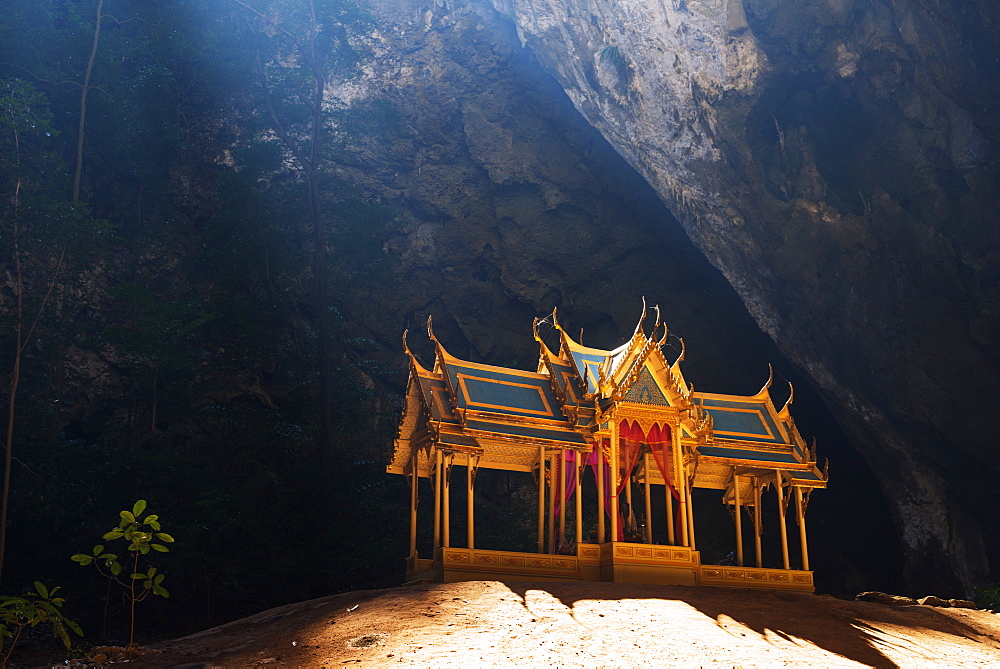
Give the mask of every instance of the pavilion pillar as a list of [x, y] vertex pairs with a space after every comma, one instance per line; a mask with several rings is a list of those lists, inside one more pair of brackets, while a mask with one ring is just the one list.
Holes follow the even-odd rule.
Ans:
[[683, 460], [683, 456], [681, 452], [680, 425], [676, 425], [676, 429], [672, 429], [674, 460], [675, 484], [679, 485], [678, 493], [679, 497], [680, 542], [680, 546], [690, 546], [688, 512], [687, 475]]
[[653, 534], [651, 518], [651, 498], [650, 467], [650, 455], [647, 451], [643, 456], [644, 489], [645, 533], [646, 543], [653, 544]]
[[666, 511], [667, 531], [668, 545], [677, 545], [674, 523], [674, 516], [673, 497], [669, 485], [666, 481], [664, 485]]
[[619, 458], [619, 446], [618, 442], [619, 434], [617, 420], [613, 418], [610, 422], [611, 426], [610, 461], [609, 465], [610, 477], [610, 499], [611, 503], [610, 514], [610, 542], [618, 541], [619, 525], [619, 502], [618, 498], [619, 476], [619, 470], [618, 466]]
[[433, 546], [434, 551], [441, 547], [441, 531], [442, 485], [443, 467], [441, 451], [435, 447], [434, 452], [434, 456], [435, 462], [434, 466], [435, 470], [433, 490], [434, 500]]
[[558, 461], [559, 481], [557, 493], [560, 508], [559, 519], [559, 537], [558, 544], [561, 548], [566, 545], [566, 520], [567, 512], [565, 494], [565, 481], [567, 465], [565, 449], [560, 449], [558, 453]]
[[605, 513], [605, 486], [606, 484], [604, 474], [604, 454], [599, 442], [597, 448], [597, 461], [596, 473], [598, 511], [597, 518], [597, 543], [600, 544], [604, 543], [606, 538]]
[[776, 491], [778, 500], [779, 522], [782, 553], [783, 569], [787, 570], [790, 569], [788, 544], [786, 521], [786, 507], [782, 480], [782, 476], [780, 470], [775, 470], [776, 482]]
[[539, 447], [538, 465], [538, 522], [537, 545], [537, 552], [544, 553], [545, 533], [545, 447]]
[[419, 478], [418, 477], [418, 452], [415, 448], [411, 451], [410, 502], [410, 523], [409, 546], [409, 555], [415, 558], [417, 554], [417, 515], [418, 493]]
[[558, 475], [556, 470], [557, 458], [557, 454], [553, 453], [547, 457], [548, 463], [549, 478], [548, 491], [548, 545], [549, 553], [556, 554], [555, 538], [556, 540], [556, 521], [555, 517], [557, 481]]
[[468, 453], [467, 458], [467, 546], [470, 550], [474, 548], [474, 538], [475, 534], [474, 529], [474, 486], [476, 471], [478, 464], [478, 457]]
[[450, 547], [450, 478], [453, 462], [453, 454], [449, 453], [445, 457], [443, 487], [443, 526], [442, 530], [443, 542], [443, 546], [446, 548]]
[[581, 465], [582, 457], [582, 453], [577, 452], [574, 465], [576, 470], [574, 498], [575, 504], [575, 541], [578, 546], [585, 541], [582, 535], [583, 530], [582, 517], [582, 478], [586, 465]]
[[801, 486], [795, 486], [796, 502], [800, 539], [802, 569], [805, 571], [810, 571], [809, 562], [805, 518], [805, 508]]
[[688, 517], [687, 521], [689, 528], [689, 545], [692, 550], [696, 550], [693, 504], [692, 485], [687, 485], [687, 502]]
[[739, 479], [734, 468], [733, 479], [735, 519], [736, 543], [736, 551], [737, 565], [741, 567], [744, 566], [742, 520], [741, 502], [739, 482]]
[[754, 505], [754, 524], [755, 552], [756, 568], [762, 568], [762, 538], [761, 505], [761, 484], [758, 476], [753, 476]]
[[[628, 517], [624, 519], [627, 524], [629, 518], [635, 518], [635, 513], [633, 504], [632, 477], [630, 472], [625, 482], [626, 502], [628, 509]], [[624, 527], [623, 529], [623, 536], [624, 534]]]

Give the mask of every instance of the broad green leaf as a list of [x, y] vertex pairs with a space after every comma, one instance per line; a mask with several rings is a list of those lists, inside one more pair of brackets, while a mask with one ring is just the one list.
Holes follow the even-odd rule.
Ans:
[[158, 521], [158, 514], [150, 514], [144, 519], [143, 524], [148, 524], [152, 525], [154, 523]]
[[38, 581], [34, 581], [34, 586], [37, 593], [44, 599], [49, 599], [49, 592], [45, 585]]
[[80, 627], [76, 622], [69, 620], [65, 620], [66, 624], [73, 632], [82, 637], [83, 635], [82, 629]]
[[137, 573], [133, 573], [132, 575], [131, 573], [131, 579], [135, 580], [144, 579], [146, 578], [146, 574]]
[[118, 528], [108, 532], [104, 534], [102, 538], [106, 540], [113, 540], [117, 539], [122, 538], [124, 534], [122, 529]]
[[95, 557], [100, 556], [104, 549], [104, 545], [98, 544], [100, 545], [96, 545], [93, 549], [93, 554]]
[[147, 575], [150, 579], [151, 578], [156, 574], [156, 568], [151, 566], [148, 570]]
[[116, 576], [120, 574], [122, 570], [121, 564], [116, 561], [111, 566], [111, 573]]
[[134, 523], [136, 522], [134, 514], [126, 510], [120, 512], [121, 518], [129, 523]]
[[157, 530], [157, 531], [161, 529], [161, 525], [158, 521], [154, 521], [149, 523], [150, 527], [155, 530]]
[[88, 555], [82, 554], [74, 554], [70, 559], [83, 565], [88, 565], [93, 561], [93, 557]]
[[169, 598], [169, 593], [166, 589], [161, 586], [154, 584], [152, 589], [153, 593], [157, 595], [165, 598]]
[[172, 543], [176, 540], [170, 535], [166, 533], [159, 532], [155, 533], [155, 537], [166, 543]]
[[148, 554], [150, 550], [150, 548], [148, 544], [143, 544], [139, 546], [139, 552], [144, 555]]
[[159, 585], [163, 581], [165, 577], [163, 574], [158, 574], [154, 580], [154, 585]]
[[102, 559], [106, 561], [106, 562], [110, 562], [116, 559], [117, 559], [117, 554], [106, 553], [100, 556], [99, 555], [99, 559]]
[[158, 552], [169, 552], [168, 548], [160, 544], [152, 543], [154, 544], [151, 544], [152, 549]]
[[132, 513], [133, 517], [139, 517], [145, 509], [147, 505], [147, 501], [139, 499], [133, 506]]
[[143, 586], [144, 589], [147, 590], [151, 589], [153, 585], [152, 581], [148, 579], [144, 581]]

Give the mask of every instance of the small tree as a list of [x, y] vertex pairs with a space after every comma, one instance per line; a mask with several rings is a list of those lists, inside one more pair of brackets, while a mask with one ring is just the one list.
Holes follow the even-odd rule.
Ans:
[[6, 637], [12, 639], [2, 662], [3, 666], [7, 666], [22, 632], [26, 627], [34, 627], [43, 623], [51, 624], [55, 636], [61, 640], [67, 651], [71, 649], [69, 630], [82, 637], [82, 631], [76, 623], [66, 618], [61, 609], [65, 600], [61, 597], [55, 597], [56, 593], [60, 588], [56, 587], [49, 590], [40, 582], [34, 581], [35, 592], [17, 596], [0, 597], [0, 647]]
[[[146, 500], [137, 500], [131, 511], [125, 510], [120, 512], [121, 520], [118, 527], [104, 534], [103, 539], [109, 541], [123, 540], [128, 542], [128, 550], [132, 555], [126, 560], [131, 562], [131, 572], [127, 578], [122, 577], [123, 567], [115, 553], [106, 552], [103, 544], [95, 545], [91, 554], [75, 554], [70, 559], [83, 565], [94, 564], [101, 574], [127, 588], [130, 599], [130, 632], [128, 648], [130, 655], [134, 645], [135, 605], [147, 598], [150, 594], [168, 598], [170, 593], [162, 586], [164, 575], [157, 572], [156, 567], [150, 566], [144, 571], [140, 571], [140, 560], [152, 550], [158, 552], [170, 552], [164, 544], [174, 542], [173, 536], [160, 531], [161, 527], [156, 514], [141, 517], [147, 506]], [[103, 571], [101, 562], [108, 571]]]

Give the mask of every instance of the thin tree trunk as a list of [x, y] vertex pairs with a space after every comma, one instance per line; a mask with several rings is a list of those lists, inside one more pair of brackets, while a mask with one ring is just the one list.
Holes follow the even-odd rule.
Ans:
[[87, 97], [89, 92], [91, 76], [98, 49], [103, 16], [102, 9], [104, 0], [98, 0], [93, 43], [86, 70], [84, 80], [81, 86], [80, 113], [78, 125], [78, 131], [72, 199], [74, 203], [79, 202], [80, 185], [82, 173], [84, 135], [87, 105]]
[[25, 344], [29, 338], [51, 294], [60, 270], [65, 253], [65, 247], [59, 258], [47, 292], [39, 306], [32, 323], [25, 334], [23, 327], [23, 271], [20, 258], [19, 239], [18, 210], [19, 195], [21, 184], [19, 179], [15, 188], [13, 234], [16, 292], [15, 350], [11, 378], [9, 386], [8, 410], [4, 448], [4, 467], [2, 493], [0, 491], [0, 577], [2, 573], [7, 543], [7, 525], [12, 459], [12, 452], [17, 391], [19, 384], [21, 365]]

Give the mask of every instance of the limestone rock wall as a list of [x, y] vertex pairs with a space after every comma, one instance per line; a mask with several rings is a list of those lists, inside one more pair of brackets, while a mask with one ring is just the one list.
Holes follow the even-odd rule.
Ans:
[[912, 587], [944, 587], [967, 592], [1000, 563], [997, 518], [1000, 463], [992, 418], [1000, 392], [997, 227], [998, 81], [997, 6], [984, 2], [798, 2], [719, 0], [493, 0], [493, 8], [514, 20], [521, 41], [559, 81], [579, 111], [661, 195], [697, 246], [734, 286], [760, 327], [810, 375], [880, 478], [907, 550], [906, 577]]

